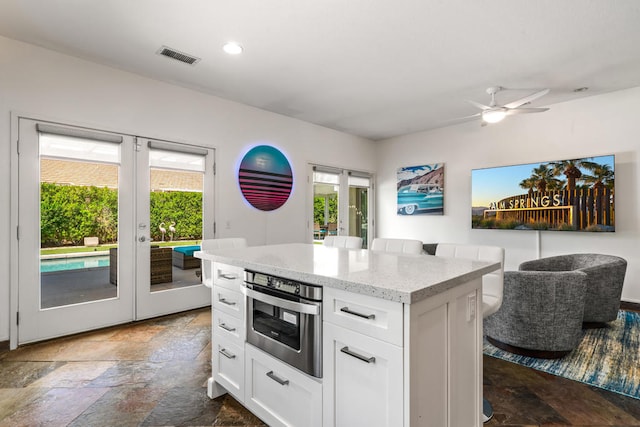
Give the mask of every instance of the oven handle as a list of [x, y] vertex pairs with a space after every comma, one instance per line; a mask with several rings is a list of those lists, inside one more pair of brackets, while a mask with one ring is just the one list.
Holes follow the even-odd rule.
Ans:
[[315, 305], [295, 302], [276, 297], [252, 290], [243, 286], [243, 293], [247, 296], [256, 300], [279, 307], [298, 312], [303, 314], [318, 315], [320, 312], [319, 306]]

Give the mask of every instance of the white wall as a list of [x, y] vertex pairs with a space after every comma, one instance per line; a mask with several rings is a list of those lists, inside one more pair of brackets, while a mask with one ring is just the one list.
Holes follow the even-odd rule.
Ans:
[[[481, 128], [479, 121], [390, 139], [377, 144], [378, 169], [377, 230], [380, 237], [397, 237], [415, 238], [428, 242], [450, 242], [500, 245], [506, 249], [506, 269], [515, 270], [521, 261], [537, 258], [537, 236], [540, 235], [540, 253], [542, 257], [566, 253], [593, 252], [618, 255], [629, 261], [622, 299], [640, 303], [640, 175], [638, 166], [640, 145], [640, 88], [636, 88], [554, 105], [546, 113], [509, 117], [502, 123]], [[585, 157], [615, 153], [616, 229], [615, 233], [544, 232], [504, 230], [471, 230], [471, 169]], [[399, 167], [442, 162], [445, 164], [444, 216], [421, 215], [411, 217], [396, 215], [396, 172]]]
[[[0, 179], [5, 185], [0, 186], [0, 235], [4, 237], [0, 242], [0, 342], [9, 338], [9, 301], [10, 243], [16, 231], [10, 229], [10, 113], [15, 112], [76, 124], [80, 124], [142, 136], [199, 144], [216, 148], [217, 163], [215, 217], [218, 227], [218, 237], [245, 236], [251, 245], [305, 241], [307, 237], [306, 174], [308, 162], [312, 160], [317, 163], [374, 172], [375, 154], [370, 141], [268, 112], [57, 53], [52, 51], [0, 37]], [[277, 211], [263, 212], [245, 205], [235, 178], [235, 169], [240, 158], [251, 146], [267, 144], [279, 147], [290, 159], [294, 174], [294, 184], [291, 199]]]

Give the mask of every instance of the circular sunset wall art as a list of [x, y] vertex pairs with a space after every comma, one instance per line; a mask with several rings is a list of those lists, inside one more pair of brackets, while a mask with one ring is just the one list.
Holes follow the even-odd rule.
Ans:
[[253, 148], [244, 156], [240, 164], [238, 175], [239, 185], [242, 193], [247, 202], [259, 210], [268, 211], [274, 210], [282, 206], [289, 198], [292, 188], [293, 181], [292, 170], [289, 162], [282, 152], [271, 146], [261, 145]]

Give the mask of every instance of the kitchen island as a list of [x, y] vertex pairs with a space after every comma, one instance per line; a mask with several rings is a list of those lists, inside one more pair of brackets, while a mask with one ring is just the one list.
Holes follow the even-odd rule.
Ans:
[[[209, 396], [213, 397], [227, 391], [270, 425], [329, 426], [367, 425], [408, 426], [481, 426], [482, 370], [482, 304], [481, 279], [483, 275], [499, 268], [500, 264], [422, 255], [405, 255], [333, 248], [310, 244], [284, 244], [214, 251], [196, 252], [194, 256], [213, 263], [213, 344], [212, 359], [213, 375], [209, 382]], [[246, 297], [243, 293], [242, 282], [244, 269], [322, 287], [322, 378], [316, 378], [301, 372], [245, 342], [247, 328]]]

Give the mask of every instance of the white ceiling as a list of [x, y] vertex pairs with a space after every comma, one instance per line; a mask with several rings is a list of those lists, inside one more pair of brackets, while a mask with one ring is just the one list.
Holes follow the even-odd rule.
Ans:
[[[1, 0], [0, 5], [0, 35], [12, 38], [331, 128], [376, 140], [452, 124], [451, 120], [479, 112], [466, 99], [488, 104], [487, 86], [528, 89], [498, 94], [499, 104], [525, 96], [535, 89], [550, 88], [551, 93], [533, 102], [531, 106], [548, 106], [558, 102], [640, 85], [640, 1], [632, 0], [103, 0]], [[191, 66], [155, 54], [162, 45], [202, 58], [197, 65]], [[220, 48], [228, 40], [240, 41], [246, 51], [240, 56], [227, 56]], [[528, 115], [517, 115], [508, 120], [527, 120]], [[573, 93], [578, 87], [590, 87], [587, 92]]]

